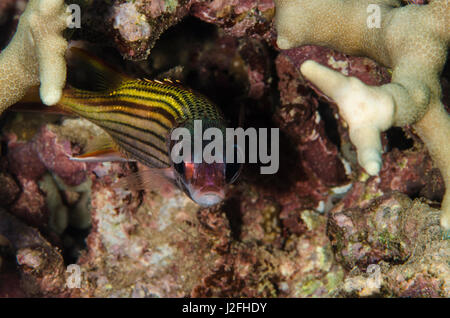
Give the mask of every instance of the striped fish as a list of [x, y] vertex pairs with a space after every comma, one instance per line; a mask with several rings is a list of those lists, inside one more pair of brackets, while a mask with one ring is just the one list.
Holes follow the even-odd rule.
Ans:
[[236, 178], [240, 171], [240, 165], [223, 163], [194, 163], [192, 158], [177, 164], [173, 163], [170, 156], [172, 144], [170, 136], [174, 128], [187, 127], [193, 137], [193, 120], [202, 120], [203, 128], [216, 127], [225, 132], [225, 119], [218, 107], [204, 96], [169, 80], [162, 81], [131, 78], [112, 69], [96, 58], [79, 49], [72, 48], [71, 52], [86, 62], [94, 71], [99, 80], [99, 90], [91, 91], [77, 89], [70, 87], [64, 90], [63, 95], [57, 106], [65, 111], [82, 117], [94, 123], [106, 131], [111, 140], [100, 145], [96, 149], [75, 158], [73, 160], [89, 161], [136, 160], [151, 168], [157, 168], [164, 172], [164, 176], [174, 181], [189, 197], [202, 206], [215, 205], [224, 199], [226, 186]]

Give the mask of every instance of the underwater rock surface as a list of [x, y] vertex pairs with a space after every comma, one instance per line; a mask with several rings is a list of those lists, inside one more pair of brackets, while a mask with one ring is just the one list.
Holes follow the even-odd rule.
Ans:
[[[29, 296], [64, 297], [450, 297], [450, 239], [439, 228], [439, 204], [444, 193], [444, 182], [423, 144], [409, 127], [390, 130], [383, 134], [383, 166], [379, 176], [369, 177], [357, 163], [355, 150], [335, 104], [302, 77], [298, 67], [309, 58], [374, 86], [390, 82], [390, 71], [367, 58], [348, 56], [324, 47], [309, 46], [280, 52], [275, 44], [276, 34], [272, 21], [275, 10], [273, 1], [199, 0], [173, 0], [99, 1], [81, 1], [83, 28], [70, 34], [72, 42], [79, 41], [121, 66], [130, 76], [163, 77], [168, 74], [211, 98], [222, 108], [231, 125], [238, 126], [238, 113], [243, 109], [244, 127], [280, 127], [280, 171], [274, 175], [260, 175], [258, 165], [246, 165], [239, 181], [231, 187], [224, 203], [216, 208], [201, 209], [180, 191], [163, 185], [146, 191], [118, 188], [116, 182], [143, 169], [139, 163], [85, 163], [72, 161], [67, 157], [82, 153], [91, 139], [103, 133], [99, 128], [83, 119], [29, 114], [4, 113], [1, 118], [0, 197], [0, 297]], [[0, 5], [0, 43], [5, 46], [16, 25], [21, 1], [3, 1]], [[66, 270], [69, 264], [76, 264], [81, 278], [79, 285], [70, 289], [67, 284], [72, 275]], [[444, 102], [449, 102], [450, 72], [448, 66], [443, 75]], [[404, 1], [421, 4], [425, 1]]]

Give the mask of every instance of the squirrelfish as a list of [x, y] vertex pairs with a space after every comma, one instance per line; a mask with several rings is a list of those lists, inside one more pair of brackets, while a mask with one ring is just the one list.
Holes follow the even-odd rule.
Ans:
[[215, 127], [225, 132], [225, 122], [223, 114], [217, 106], [203, 95], [184, 87], [180, 83], [167, 80], [162, 81], [142, 79], [135, 79], [114, 70], [98, 59], [81, 50], [72, 48], [76, 55], [84, 59], [101, 79], [104, 89], [92, 91], [77, 89], [70, 87], [64, 90], [63, 95], [57, 106], [61, 109], [86, 119], [101, 127], [111, 138], [111, 142], [103, 145], [94, 150], [77, 157], [76, 160], [87, 160], [110, 161], [122, 158], [135, 160], [149, 167], [164, 170], [164, 176], [180, 187], [193, 201], [202, 206], [212, 206], [224, 200], [226, 186], [235, 180], [240, 171], [240, 165], [236, 163], [217, 162], [209, 163], [195, 163], [193, 159], [196, 154], [192, 153], [191, 158], [186, 158], [180, 163], [173, 163], [170, 153], [174, 144], [170, 137], [174, 128], [185, 127], [191, 131], [193, 137], [194, 120], [201, 120], [204, 128]]

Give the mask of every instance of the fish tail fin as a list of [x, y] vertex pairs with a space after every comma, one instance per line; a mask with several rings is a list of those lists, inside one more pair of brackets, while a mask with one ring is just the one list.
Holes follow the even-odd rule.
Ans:
[[37, 103], [35, 104], [42, 103], [42, 102], [40, 98], [39, 90], [39, 86], [33, 86], [27, 91], [25, 95], [19, 102], [20, 103]]
[[43, 104], [40, 98], [39, 90], [39, 86], [34, 86], [29, 89], [24, 97], [17, 103], [12, 106], [13, 107], [8, 108], [8, 111], [13, 112], [38, 113], [52, 114], [63, 115], [73, 115], [73, 113], [65, 109], [58, 104], [53, 106], [48, 106]]
[[109, 89], [113, 89], [121, 84], [125, 80], [131, 80], [132, 78], [123, 73], [99, 58], [86, 51], [83, 49], [75, 47], [71, 47], [68, 54], [73, 63], [78, 67], [82, 68], [87, 72], [93, 75], [92, 77], [93, 81], [93, 89], [97, 91], [101, 91]]

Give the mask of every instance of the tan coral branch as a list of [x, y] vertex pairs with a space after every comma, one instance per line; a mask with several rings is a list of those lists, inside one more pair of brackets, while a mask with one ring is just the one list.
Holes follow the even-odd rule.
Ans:
[[434, 100], [431, 104], [429, 110], [423, 118], [414, 126], [417, 132], [426, 145], [435, 163], [440, 170], [446, 186], [446, 191], [442, 203], [442, 209], [441, 224], [443, 228], [450, 229], [450, 147], [450, 117], [439, 100]]
[[[381, 166], [381, 151], [380, 132], [394, 125], [399, 126], [414, 124], [420, 136], [427, 146], [436, 164], [442, 172], [446, 186], [446, 192], [442, 205], [443, 214], [441, 224], [446, 229], [450, 229], [450, 118], [440, 101], [442, 97], [439, 78], [447, 57], [447, 52], [450, 41], [450, 0], [435, 0], [424, 6], [412, 5], [401, 7], [398, 0], [276, 0], [276, 25], [278, 33], [277, 43], [280, 48], [285, 49], [308, 44], [326, 46], [348, 54], [367, 56], [393, 69], [392, 83], [377, 87], [368, 86], [355, 78], [350, 78], [311, 61], [305, 62], [301, 67], [302, 74], [336, 102], [343, 117], [349, 125], [350, 137], [357, 149], [359, 163], [372, 175], [377, 174]], [[371, 14], [379, 14], [379, 27], [371, 27], [368, 22]]]
[[66, 77], [66, 66], [64, 56], [67, 43], [61, 34], [67, 25], [68, 14], [63, 0], [30, 0], [20, 19], [16, 33], [10, 43], [0, 54], [0, 114], [8, 107], [21, 99], [29, 88], [41, 83], [40, 92], [42, 101], [48, 105], [56, 104], [61, 96]]

